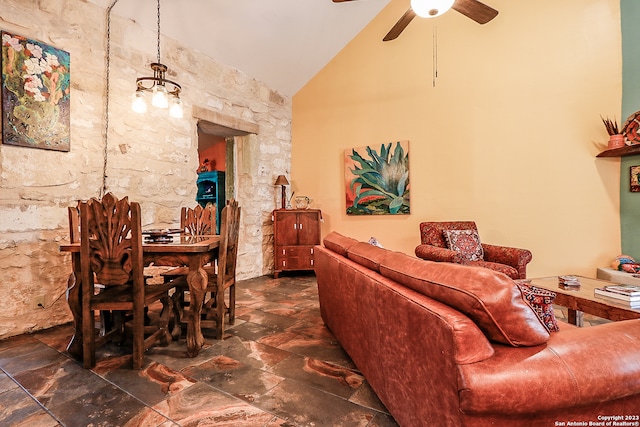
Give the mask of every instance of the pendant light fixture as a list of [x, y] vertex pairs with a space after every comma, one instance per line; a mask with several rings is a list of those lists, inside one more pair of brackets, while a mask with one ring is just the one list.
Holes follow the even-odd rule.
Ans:
[[421, 17], [426, 18], [436, 17], [441, 15], [446, 12], [452, 7], [456, 0], [411, 0], [411, 7], [416, 14]]
[[169, 113], [171, 117], [178, 118], [183, 118], [183, 106], [179, 95], [181, 91], [181, 86], [177, 83], [165, 78], [168, 67], [161, 63], [160, 46], [160, 39], [161, 35], [160, 26], [160, 0], [157, 0], [157, 62], [151, 63], [150, 66], [153, 71], [153, 77], [141, 77], [136, 80], [137, 89], [133, 96], [132, 103], [132, 111], [139, 113], [145, 113], [147, 110], [147, 96], [151, 92], [151, 105], [157, 108], [164, 109], [169, 108]]

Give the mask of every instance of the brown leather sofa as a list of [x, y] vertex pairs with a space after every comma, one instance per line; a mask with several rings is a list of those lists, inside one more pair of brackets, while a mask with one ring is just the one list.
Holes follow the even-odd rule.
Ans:
[[505, 275], [485, 268], [426, 261], [357, 241], [334, 232], [324, 238], [324, 245], [315, 248], [315, 265], [322, 318], [400, 426], [511, 426], [607, 425], [607, 421], [639, 423], [640, 407], [640, 320], [621, 321], [583, 328], [561, 323], [559, 332], [550, 333], [525, 301], [517, 284]]

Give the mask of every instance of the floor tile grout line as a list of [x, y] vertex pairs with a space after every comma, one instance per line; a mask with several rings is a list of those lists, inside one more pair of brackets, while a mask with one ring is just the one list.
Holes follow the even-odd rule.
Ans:
[[0, 370], [9, 378], [30, 398], [42, 409], [49, 415], [57, 422], [64, 427], [66, 425], [54, 414], [44, 405], [37, 399], [21, 384], [9, 373], [0, 366]]

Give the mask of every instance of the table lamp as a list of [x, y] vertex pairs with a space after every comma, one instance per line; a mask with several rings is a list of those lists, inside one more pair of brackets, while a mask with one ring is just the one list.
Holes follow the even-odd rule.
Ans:
[[279, 175], [276, 180], [275, 184], [273, 185], [280, 185], [282, 189], [281, 201], [282, 205], [282, 209], [286, 209], [286, 191], [285, 186], [290, 184], [289, 183], [287, 179], [284, 175]]

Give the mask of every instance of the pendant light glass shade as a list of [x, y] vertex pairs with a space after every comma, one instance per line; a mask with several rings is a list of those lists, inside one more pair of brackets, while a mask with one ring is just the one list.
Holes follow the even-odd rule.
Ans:
[[421, 17], [426, 18], [439, 16], [446, 12], [452, 7], [456, 0], [411, 0], [411, 7], [416, 14]]
[[176, 118], [183, 118], [183, 107], [181, 99], [177, 97], [172, 97], [170, 101], [169, 113], [171, 117]]
[[154, 84], [152, 91], [152, 100], [151, 104], [155, 107], [160, 108], [168, 108], [169, 104], [166, 87], [164, 85]]
[[136, 91], [133, 96], [132, 99], [132, 109], [134, 112], [142, 114], [147, 112], [147, 103], [145, 97], [144, 92], [140, 91]]

